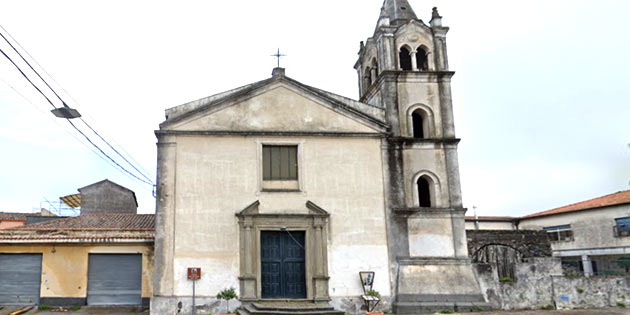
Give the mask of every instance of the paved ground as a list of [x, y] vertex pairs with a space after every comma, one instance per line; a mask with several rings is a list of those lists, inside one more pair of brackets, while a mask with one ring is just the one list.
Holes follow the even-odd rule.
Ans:
[[510, 312], [506, 311], [488, 312], [474, 313], [472, 314], [487, 315], [508, 315], [506, 314], [515, 315], [576, 315], [589, 315], [593, 314], [600, 315], [608, 314], [613, 315], [630, 314], [630, 309], [612, 308], [605, 309], [600, 309], [578, 310], [563, 310], [547, 311], [543, 310], [523, 311], [512, 311]]
[[[21, 315], [52, 315], [75, 314], [82, 314], [86, 315], [91, 314], [99, 314], [122, 315], [144, 315], [148, 314], [148, 310], [143, 309], [135, 307], [83, 307], [79, 310], [73, 312], [68, 310], [62, 311], [54, 309], [45, 311], [40, 311], [35, 307]], [[15, 311], [23, 308], [24, 307], [11, 306], [7, 306], [0, 310], [0, 315], [8, 315]]]
[[[527, 311], [501, 311], [491, 312], [469, 313], [463, 313], [466, 314], [493, 315], [589, 315], [593, 314], [598, 315], [619, 315], [626, 314], [630, 315], [630, 309], [612, 308], [606, 309], [576, 310], [567, 310], [547, 311], [543, 310]], [[38, 311], [36, 307], [23, 314], [26, 315], [48, 315], [77, 314], [100, 314], [123, 315], [139, 315], [148, 314], [148, 310], [144, 310], [132, 307], [84, 307], [75, 312]], [[17, 307], [7, 306], [0, 310], [0, 315], [8, 315], [22, 307]]]

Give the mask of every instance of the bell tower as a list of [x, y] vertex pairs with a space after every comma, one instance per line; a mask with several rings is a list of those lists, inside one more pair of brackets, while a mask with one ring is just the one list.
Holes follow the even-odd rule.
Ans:
[[385, 180], [388, 190], [386, 194], [391, 285], [394, 293], [393, 310], [395, 314], [413, 314], [428, 310], [449, 308], [462, 310], [485, 303], [468, 257], [464, 216], [466, 211], [462, 203], [457, 152], [459, 140], [455, 135], [451, 91], [451, 79], [455, 73], [449, 70], [446, 43], [446, 35], [449, 28], [442, 25], [442, 18], [435, 7], [428, 25], [418, 18], [407, 0], [384, 0], [373, 36], [360, 44], [359, 57], [355, 65], [358, 74], [360, 101], [385, 109], [387, 121], [391, 129], [383, 147]]

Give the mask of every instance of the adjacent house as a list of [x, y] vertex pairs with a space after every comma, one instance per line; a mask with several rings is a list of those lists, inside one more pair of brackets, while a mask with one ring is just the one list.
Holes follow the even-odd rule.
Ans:
[[466, 217], [467, 230], [538, 230], [545, 231], [550, 242], [553, 256], [562, 258], [563, 267], [567, 273], [582, 273], [586, 275], [630, 275], [630, 189], [580, 202], [520, 217]]
[[585, 275], [630, 274], [630, 189], [557, 208], [520, 217], [518, 225], [519, 229], [544, 229], [552, 243], [553, 256], [562, 257], [563, 265], [568, 269], [571, 265], [577, 271], [583, 272]]
[[18, 213], [0, 212], [0, 230], [3, 229], [18, 227], [23, 225], [27, 222], [26, 213]]
[[137, 203], [133, 192], [112, 182], [106, 180], [81, 189], [83, 207], [81, 215], [74, 217], [55, 218], [42, 222], [22, 225], [0, 230], [0, 305], [44, 304], [49, 305], [148, 305], [152, 294], [154, 214], [136, 214]]

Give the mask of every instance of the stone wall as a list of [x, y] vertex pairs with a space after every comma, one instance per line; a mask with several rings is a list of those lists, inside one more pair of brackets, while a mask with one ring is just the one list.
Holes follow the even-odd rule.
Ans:
[[468, 249], [469, 254], [474, 255], [480, 249], [489, 245], [501, 245], [510, 247], [520, 252], [524, 258], [533, 257], [540, 257], [551, 256], [551, 246], [545, 231], [525, 230], [466, 230]]
[[475, 270], [485, 298], [493, 308], [506, 310], [551, 308], [564, 309], [613, 307], [621, 305], [630, 305], [630, 278], [616, 277], [566, 277], [562, 275], [562, 270], [560, 258], [531, 258], [522, 263], [516, 265], [516, 279], [512, 282], [500, 282], [497, 275], [496, 265], [492, 264], [475, 264]]

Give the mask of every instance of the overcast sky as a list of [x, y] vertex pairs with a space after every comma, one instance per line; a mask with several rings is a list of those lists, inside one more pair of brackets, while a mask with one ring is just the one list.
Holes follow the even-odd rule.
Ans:
[[[461, 138], [459, 157], [464, 203], [471, 211], [474, 204], [479, 215], [519, 215], [548, 209], [629, 188], [630, 172], [630, 18], [630, 1], [618, 0], [582, 1], [575, 0], [533, 1], [463, 1], [409, 0], [418, 17], [428, 23], [433, 5], [439, 8], [444, 24], [451, 28], [447, 40], [450, 66], [456, 73], [452, 83], [457, 136]], [[276, 60], [270, 56], [279, 47], [287, 56], [282, 61], [288, 76], [313, 86], [356, 99], [359, 91], [354, 66], [360, 42], [372, 35], [383, 0], [266, 1], [3, 1], [0, 11], [0, 23], [59, 84], [54, 84], [71, 107], [77, 108], [94, 128], [131, 155], [154, 179], [156, 155], [154, 131], [164, 118], [164, 109], [269, 77]], [[76, 189], [107, 178], [137, 192], [140, 212], [149, 213], [156, 209], [150, 186], [129, 178], [97, 156], [65, 121], [53, 118], [48, 105], [4, 57], [0, 56], [0, 211], [27, 212], [61, 196], [76, 193]], [[6, 43], [0, 43], [0, 48], [14, 57]]]

